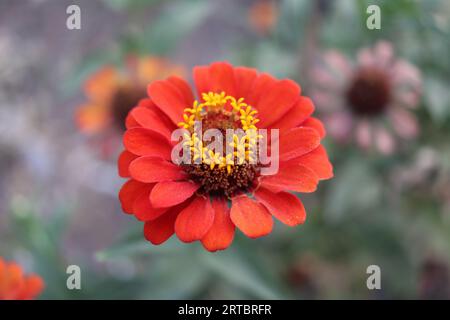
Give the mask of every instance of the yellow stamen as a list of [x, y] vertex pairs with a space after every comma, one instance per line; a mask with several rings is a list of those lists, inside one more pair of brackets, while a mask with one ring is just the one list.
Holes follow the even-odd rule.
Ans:
[[[224, 92], [217, 93], [211, 92], [201, 94], [203, 102], [194, 101], [193, 105], [184, 109], [183, 120], [177, 125], [190, 131], [191, 135], [185, 134], [185, 145], [189, 146], [192, 153], [192, 157], [194, 161], [201, 159], [203, 163], [208, 165], [212, 171], [214, 168], [222, 169], [226, 168], [228, 175], [232, 172], [234, 166], [243, 164], [247, 161], [254, 161], [254, 154], [257, 144], [256, 139], [261, 136], [255, 134], [257, 129], [256, 124], [260, 121], [257, 118], [257, 111], [247, 104], [242, 97], [238, 99], [228, 95]], [[233, 140], [229, 145], [234, 148], [231, 154], [226, 154], [225, 157], [203, 146], [203, 143], [194, 131], [194, 126], [196, 121], [201, 121], [208, 116], [209, 112], [215, 113], [222, 112], [234, 117], [232, 121], [239, 120], [245, 133], [242, 137], [234, 135]], [[231, 107], [231, 113], [225, 107]]]

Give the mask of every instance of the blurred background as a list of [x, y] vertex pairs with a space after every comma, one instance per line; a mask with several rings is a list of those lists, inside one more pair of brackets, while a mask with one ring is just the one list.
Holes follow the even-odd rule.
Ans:
[[[234, 299], [246, 298], [265, 299], [331, 299], [450, 298], [450, 57], [450, 2], [443, 0], [414, 1], [300, 0], [269, 1], [265, 0], [191, 0], [102, 0], [90, 1], [22, 0], [0, 0], [0, 257], [17, 261], [29, 272], [35, 272], [45, 280], [46, 287], [40, 298], [59, 299], [154, 299], [179, 298]], [[332, 122], [325, 143], [334, 167], [335, 178], [320, 183], [317, 193], [300, 196], [309, 214], [305, 224], [293, 229], [277, 223], [272, 234], [257, 240], [248, 239], [238, 232], [231, 247], [223, 252], [209, 253], [198, 243], [185, 245], [173, 238], [161, 246], [153, 246], [142, 237], [142, 223], [123, 213], [116, 195], [123, 181], [117, 176], [116, 159], [120, 149], [120, 126], [108, 125], [94, 108], [87, 108], [93, 100], [85, 86], [100, 69], [110, 66], [126, 74], [144, 72], [150, 78], [165, 77], [169, 69], [184, 75], [191, 81], [192, 66], [223, 60], [269, 72], [277, 77], [294, 79], [302, 86], [303, 94], [316, 97], [316, 116], [322, 119], [341, 119], [329, 112], [335, 106], [351, 102], [348, 92], [333, 91], [333, 95], [320, 95], [333, 86], [323, 66], [344, 72], [351, 79], [357, 79], [362, 47], [372, 48], [383, 40], [379, 55], [394, 53], [395, 58], [407, 62], [404, 75], [413, 82], [413, 94], [402, 96], [410, 114], [396, 123], [407, 138], [394, 140], [389, 132], [381, 130], [375, 137], [375, 148], [366, 143], [364, 130], [356, 130], [356, 139], [339, 136], [339, 128], [347, 129], [347, 122]], [[82, 290], [68, 290], [66, 268], [72, 264], [80, 266], [82, 273]], [[381, 30], [370, 30], [366, 27], [367, 7], [376, 3], [381, 9]], [[66, 7], [75, 3], [81, 8], [81, 30], [68, 30]], [[381, 268], [381, 290], [368, 290], [366, 268], [374, 264]], [[150, 57], [141, 69], [131, 68], [127, 63], [137, 57]], [[370, 110], [362, 115], [350, 106], [347, 117], [372, 119]], [[376, 110], [377, 125], [384, 122], [383, 111]], [[124, 113], [113, 109], [112, 118]]]

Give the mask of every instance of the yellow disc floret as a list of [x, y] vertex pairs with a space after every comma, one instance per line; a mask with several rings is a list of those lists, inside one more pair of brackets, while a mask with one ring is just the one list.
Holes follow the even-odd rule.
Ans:
[[[244, 102], [244, 98], [237, 99], [223, 92], [217, 93], [211, 92], [201, 94], [202, 102], [194, 101], [192, 107], [184, 108], [183, 120], [178, 126], [188, 130], [189, 134], [185, 133], [185, 145], [190, 148], [192, 159], [195, 163], [200, 163], [208, 165], [210, 169], [226, 170], [228, 174], [231, 174], [234, 166], [246, 163], [254, 163], [256, 156], [256, 148], [257, 144], [256, 140], [259, 136], [255, 134], [257, 129], [256, 124], [260, 121], [257, 117], [257, 112], [251, 106]], [[232, 142], [228, 144], [232, 149], [231, 153], [222, 155], [211, 150], [204, 146], [202, 141], [195, 130], [195, 122], [208, 123], [207, 129], [218, 129], [224, 131], [227, 129], [240, 129], [245, 133], [242, 135], [233, 134]]]

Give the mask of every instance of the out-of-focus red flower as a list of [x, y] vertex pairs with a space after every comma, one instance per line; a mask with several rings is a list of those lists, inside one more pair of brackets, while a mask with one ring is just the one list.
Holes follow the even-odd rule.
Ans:
[[39, 276], [31, 274], [29, 275], [25, 275], [21, 267], [17, 264], [13, 262], [6, 262], [0, 256], [0, 300], [27, 300], [36, 298], [42, 291], [44, 287], [44, 282]]
[[[152, 244], [162, 244], [175, 233], [182, 242], [190, 242], [200, 240], [206, 249], [213, 251], [225, 249], [232, 243], [236, 226], [250, 238], [265, 236], [273, 230], [273, 216], [289, 226], [294, 226], [305, 222], [306, 214], [302, 201], [290, 192], [315, 192], [319, 180], [333, 177], [332, 167], [321, 141], [326, 132], [321, 122], [311, 116], [315, 108], [309, 97], [301, 96], [301, 88], [291, 80], [279, 80], [268, 74], [247, 67], [235, 67], [222, 61], [206, 66], [194, 67], [193, 74], [197, 91], [200, 101], [195, 101], [193, 92], [186, 81], [176, 76], [151, 83], [148, 87], [149, 98], [141, 101], [129, 114], [126, 121], [127, 130], [123, 139], [125, 148], [118, 161], [119, 175], [129, 179], [120, 190], [119, 195], [123, 211], [145, 222], [144, 235]], [[174, 144], [171, 140], [171, 133], [180, 126], [191, 132], [190, 121], [194, 119], [201, 122], [204, 128], [214, 128], [224, 131], [229, 128], [245, 128], [246, 126], [279, 130], [279, 171], [272, 175], [261, 175], [260, 164], [229, 162], [227, 157], [209, 152], [204, 147], [201, 153], [202, 164], [178, 164], [171, 162], [171, 152]]]
[[278, 8], [275, 2], [271, 0], [258, 0], [253, 3], [249, 9], [248, 15], [248, 19], [249, 23], [253, 29], [262, 35], [266, 35], [270, 33], [276, 25], [278, 18]]
[[334, 50], [325, 53], [320, 60], [312, 69], [311, 75], [313, 87], [312, 96], [319, 110], [324, 113], [324, 121], [331, 136], [340, 142], [351, 142], [353, 136], [359, 146], [365, 149], [373, 146], [383, 154], [391, 154], [396, 148], [396, 138], [409, 139], [416, 137], [419, 131], [418, 122], [412, 111], [418, 104], [421, 94], [422, 82], [419, 70], [414, 66], [406, 61], [395, 57], [392, 45], [385, 41], [380, 41], [372, 48], [363, 48], [358, 53], [357, 60], [355, 64], [339, 52]]
[[91, 136], [99, 137], [100, 142], [105, 144], [105, 148], [110, 145], [118, 134], [122, 134], [125, 129], [124, 125], [126, 116], [131, 109], [137, 105], [140, 100], [146, 97], [146, 87], [148, 83], [155, 80], [164, 78], [171, 74], [184, 75], [184, 68], [178, 65], [174, 65], [164, 58], [149, 56], [144, 57], [128, 56], [124, 69], [111, 65], [107, 65], [98, 70], [87, 79], [84, 85], [84, 92], [88, 102], [78, 107], [76, 113], [75, 119], [78, 127], [81, 132]]

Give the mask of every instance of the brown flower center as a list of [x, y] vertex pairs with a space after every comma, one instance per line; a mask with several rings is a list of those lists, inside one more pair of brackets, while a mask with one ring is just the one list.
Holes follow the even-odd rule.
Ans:
[[116, 127], [121, 131], [125, 131], [125, 121], [128, 114], [130, 110], [136, 106], [140, 100], [146, 97], [145, 89], [141, 88], [129, 87], [124, 87], [117, 90], [112, 99], [111, 105], [111, 109], [113, 121]]
[[223, 196], [230, 198], [237, 194], [248, 191], [253, 186], [253, 182], [259, 174], [259, 170], [257, 169], [256, 165], [243, 163], [242, 165], [236, 165], [231, 173], [227, 173], [227, 171], [222, 169], [211, 170], [207, 164], [191, 165], [186, 165], [185, 170], [190, 176], [192, 180], [202, 185], [198, 192], [201, 194], [208, 194], [214, 196]]
[[388, 106], [391, 96], [391, 84], [387, 74], [380, 69], [365, 67], [367, 68], [362, 68], [357, 72], [346, 93], [347, 100], [351, 109], [351, 111], [358, 115], [365, 116], [375, 116], [384, 112]]

